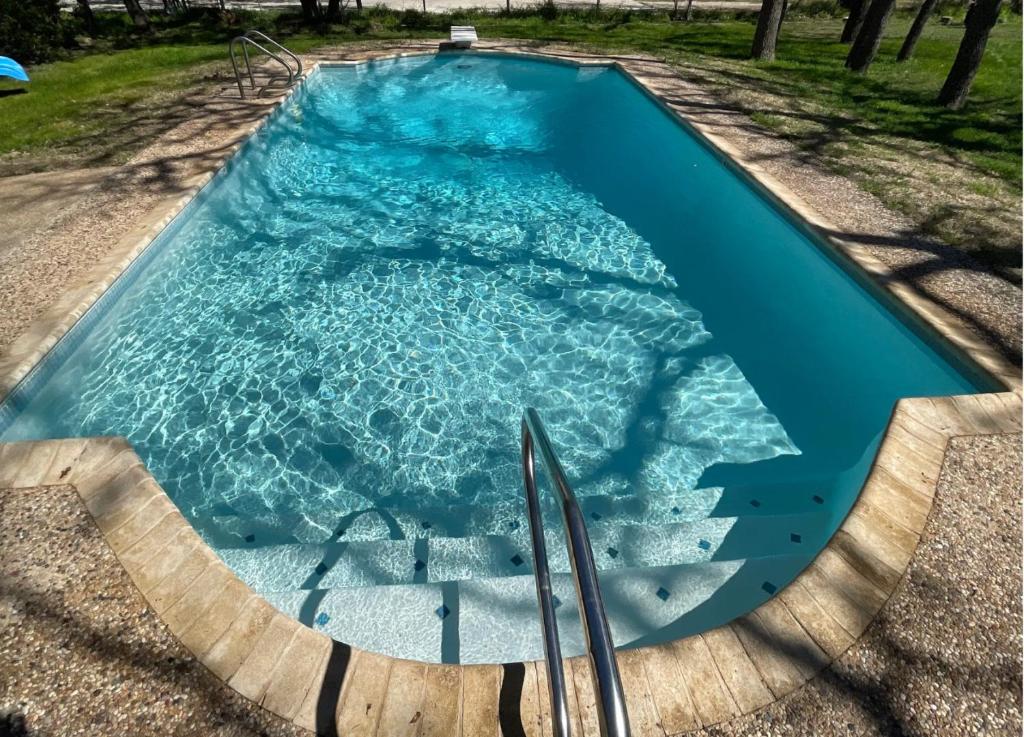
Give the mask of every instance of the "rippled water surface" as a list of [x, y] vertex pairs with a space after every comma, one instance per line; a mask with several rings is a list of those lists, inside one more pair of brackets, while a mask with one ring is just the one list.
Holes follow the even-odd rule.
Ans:
[[330, 540], [340, 520], [360, 510], [519, 504], [518, 422], [524, 406], [537, 406], [581, 496], [645, 496], [693, 492], [710, 507], [731, 486], [813, 484], [838, 522], [851, 500], [894, 400], [903, 395], [972, 391], [973, 385], [874, 301], [618, 73], [479, 56], [456, 55], [319, 71], [155, 245], [152, 259], [49, 377], [24, 396], [4, 439], [119, 434], [128, 436], [175, 501], [216, 546]]

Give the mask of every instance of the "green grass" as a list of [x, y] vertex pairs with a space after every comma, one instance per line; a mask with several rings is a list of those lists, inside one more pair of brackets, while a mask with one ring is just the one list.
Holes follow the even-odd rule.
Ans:
[[[842, 23], [836, 7], [818, 4], [816, 17], [793, 13], [783, 26], [776, 62], [765, 64], [747, 60], [753, 31], [754, 16], [700, 16], [686, 24], [656, 13], [571, 11], [548, 18], [535, 11], [496, 15], [468, 12], [434, 15], [373, 9], [318, 31], [303, 28], [296, 17], [279, 14], [238, 14], [227, 19], [208, 14], [188, 20], [162, 20], [152, 37], [136, 36], [123, 17], [107, 17], [95, 48], [70, 60], [35, 67], [28, 93], [0, 97], [0, 173], [62, 165], [64, 152], [93, 164], [116, 160], [144, 143], [145, 136], [129, 135], [140, 110], [149, 110], [147, 125], [157, 132], [161, 103], [179, 97], [205, 75], [218, 74], [222, 84], [228, 73], [225, 44], [242, 27], [262, 27], [298, 50], [348, 42], [441, 36], [452, 23], [473, 23], [482, 36], [568, 43], [608, 52], [641, 52], [661, 57], [745, 107], [757, 123], [778, 132], [879, 195], [891, 206], [930, 222], [926, 200], [943, 185], [929, 182], [930, 192], [902, 185], [892, 172], [891, 162], [941, 159], [961, 168], [968, 180], [963, 188], [979, 197], [1018, 196], [1021, 184], [1021, 21], [1012, 15], [994, 29], [967, 107], [953, 112], [933, 103], [962, 37], [963, 27], [930, 23], [911, 61], [899, 64], [894, 59], [911, 17], [898, 14], [891, 22], [877, 60], [867, 75], [851, 74], [842, 67], [848, 47], [838, 42]], [[1019, 223], [1014, 230], [979, 236], [1019, 252]], [[958, 229], [939, 234], [951, 241], [965, 236], [969, 212]], [[931, 171], [921, 178], [943, 181], [945, 175]]]
[[176, 45], [151, 47], [85, 55], [73, 60], [42, 65], [30, 70], [31, 82], [27, 93], [0, 98], [0, 152], [29, 152], [51, 146], [70, 145], [104, 132], [118, 112], [145, 103], [166, 93], [179, 91], [194, 80], [194, 70], [200, 65], [223, 60], [223, 49], [213, 46]]

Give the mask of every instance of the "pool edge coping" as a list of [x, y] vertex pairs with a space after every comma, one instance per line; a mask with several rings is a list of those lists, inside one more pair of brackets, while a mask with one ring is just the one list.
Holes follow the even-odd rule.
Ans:
[[[678, 734], [756, 711], [796, 690], [857, 641], [902, 579], [926, 524], [947, 443], [951, 437], [1021, 432], [1020, 376], [1012, 365], [966, 330], [958, 319], [922, 297], [865, 250], [819, 231], [834, 229], [787, 188], [744, 159], [734, 147], [672, 107], [631, 70], [612, 57], [551, 55], [501, 46], [476, 50], [585, 66], [616, 67], [722, 159], [797, 221], [804, 220], [826, 244], [894, 295], [896, 300], [1011, 391], [898, 402], [867, 480], [843, 524], [818, 556], [795, 580], [750, 614], [697, 636], [618, 653], [632, 721], [660, 725], [665, 734]], [[95, 438], [0, 444], [0, 489], [69, 484], [76, 488], [111, 548], [154, 611], [193, 655], [236, 691], [300, 726], [315, 730], [319, 692], [334, 647], [330, 638], [277, 611], [236, 576], [199, 537], [123, 438]], [[300, 86], [268, 102], [258, 122], [236, 127], [231, 145], [201, 173], [190, 177], [183, 194], [164, 200], [95, 267], [24, 333], [0, 362], [0, 401], [17, 386], [175, 218]], [[466, 719], [497, 719], [502, 666], [449, 666], [407, 661], [352, 648], [338, 701], [337, 724], [385, 718], [392, 679], [400, 690], [421, 678], [459, 676], [461, 704], [466, 702], [466, 678], [494, 697], [479, 699], [480, 715], [455, 710], [466, 734]], [[576, 719], [594, 718], [587, 662], [577, 657], [566, 661]], [[348, 62], [316, 61], [305, 75], [323, 66], [344, 66], [438, 52], [419, 50]], [[377, 704], [365, 714], [344, 702], [354, 689]], [[545, 677], [542, 662], [525, 663], [538, 692]], [[532, 702], [538, 720], [545, 717], [544, 695]], [[224, 611], [234, 611], [236, 616], [224, 625]], [[668, 668], [677, 678], [658, 678]]]
[[[156, 481], [125, 438], [107, 437], [0, 443], [0, 490], [71, 485], [143, 598], [173, 634], [200, 663], [237, 692], [296, 725], [314, 731], [323, 728], [322, 700], [335, 705], [333, 720], [340, 733], [371, 720], [370, 735], [391, 715], [406, 725], [415, 710], [427, 718], [426, 690], [431, 680], [461, 680], [458, 702], [446, 718], [497, 724], [500, 688], [507, 665], [445, 665], [395, 658], [344, 645], [282, 613], [244, 583], [203, 540]], [[929, 518], [948, 441], [954, 437], [1021, 433], [1021, 396], [1005, 392], [934, 398], [906, 398], [897, 403], [865, 485], [842, 525], [807, 568], [766, 602], [744, 616], [695, 636], [617, 652], [634, 734], [681, 734], [755, 712], [794, 692], [841, 656], [859, 639], [902, 581]], [[572, 717], [587, 735], [595, 710], [586, 657], [565, 659]], [[536, 699], [521, 695], [520, 718], [549, 721], [543, 660], [523, 663]], [[346, 648], [347, 669], [335, 695], [323, 687], [336, 646]]]

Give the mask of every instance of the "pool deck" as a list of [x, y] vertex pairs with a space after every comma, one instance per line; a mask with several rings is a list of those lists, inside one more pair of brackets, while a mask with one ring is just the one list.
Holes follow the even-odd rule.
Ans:
[[[800, 163], [795, 175], [742, 149], [743, 136], [687, 113], [703, 99], [670, 69], [647, 58], [613, 59], [663, 104], [679, 112], [771, 195], [832, 240], [839, 258], [852, 260], [884, 285], [924, 322], [947, 337], [1015, 391], [969, 397], [901, 400], [863, 493], [839, 532], [811, 566], [772, 600], [745, 617], [699, 636], [619, 654], [634, 734], [666, 736], [710, 728], [716, 734], [806, 734], [891, 733], [891, 724], [935, 726], [921, 733], [969, 733], [976, 718], [987, 731], [1020, 732], [1019, 495], [1021, 408], [1019, 367], [1006, 360], [1013, 339], [1003, 326], [1016, 316], [986, 322], [992, 303], [972, 313], [969, 301], [1006, 296], [983, 276], [967, 278], [975, 293], [952, 289], [937, 304], [882, 261], [892, 250], [860, 242], [847, 223], [836, 225], [816, 213], [841, 214], [853, 204], [880, 207], [849, 184]], [[247, 588], [201, 541], [122, 438], [0, 444], [0, 502], [37, 520], [21, 523], [17, 513], [5, 517], [3, 570], [20, 571], [38, 562], [20, 546], [39, 538], [39, 520], [62, 520], [49, 544], [68, 538], [106, 553], [57, 561], [54, 581], [84, 560], [105, 560], [111, 585], [124, 593], [118, 604], [197, 677], [183, 700], [215, 697], [235, 709], [226, 734], [305, 728], [328, 734], [548, 734], [543, 667], [535, 663], [465, 667], [421, 664], [367, 653], [332, 641], [278, 612]], [[0, 357], [0, 396], [10, 390], [206, 181], [276, 101], [232, 102], [238, 118], [194, 144], [216, 143], [216, 152], [189, 160], [151, 212], [124, 235], [124, 223], [111, 222], [103, 261], [61, 286], [68, 290]], [[574, 733], [597, 734], [587, 661], [572, 659]], [[892, 671], [940, 694], [921, 707], [917, 693], [902, 700]], [[6, 574], [2, 617], [7, 621], [26, 611]], [[2, 693], [16, 701], [32, 667], [20, 660]], [[562, 50], [529, 49], [575, 63], [603, 63], [607, 60]], [[155, 677], [132, 682], [140, 692], [180, 687]], [[944, 688], [963, 696], [964, 712], [950, 716]], [[975, 589], [965, 601], [940, 594], [950, 583]], [[71, 596], [69, 615], [101, 605]], [[31, 727], [46, 699], [21, 707]], [[355, 53], [346, 50], [318, 57], [326, 62]], [[68, 602], [69, 579], [53, 593]], [[4, 648], [21, 651], [26, 645], [16, 636]], [[80, 696], [79, 711], [93, 710], [89, 696]], [[965, 560], [982, 580], [962, 576]], [[976, 657], [981, 661], [965, 674], [959, 665]], [[403, 54], [426, 51], [421, 44], [401, 47]], [[50, 690], [49, 700], [63, 702], [64, 692]], [[361, 56], [396, 54], [380, 47]], [[508, 44], [490, 44], [492, 50], [515, 51]], [[960, 641], [971, 650], [945, 650]], [[177, 135], [177, 145], [188, 147], [188, 136]], [[931, 645], [942, 652], [914, 653]], [[934, 569], [944, 581], [927, 580]]]

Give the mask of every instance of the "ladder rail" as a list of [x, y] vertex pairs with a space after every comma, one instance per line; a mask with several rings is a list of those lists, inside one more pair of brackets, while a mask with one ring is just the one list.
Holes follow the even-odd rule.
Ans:
[[272, 38], [260, 31], [254, 29], [250, 29], [243, 35], [250, 39], [254, 36], [263, 41], [278, 49], [293, 60], [296, 65], [295, 77], [301, 77], [303, 70], [302, 60], [293, 52]]
[[570, 737], [569, 717], [566, 697], [567, 691], [559, 638], [557, 620], [554, 604], [542, 517], [536, 487], [534, 445], [530, 429], [524, 416], [521, 429], [521, 440], [524, 482], [533, 554], [535, 581], [542, 628], [549, 695], [551, 706], [553, 737]]
[[241, 98], [246, 98], [236, 57], [236, 45], [241, 45], [247, 73], [249, 77], [251, 88], [255, 90], [256, 86], [247, 47], [252, 46], [266, 54], [284, 67], [287, 72], [289, 85], [294, 81], [294, 75], [291, 66], [278, 55], [243, 34], [234, 38], [229, 45], [229, 53]]
[[534, 566], [548, 674], [555, 737], [570, 737], [566, 701], [564, 675], [539, 503], [537, 495], [535, 469], [535, 448], [539, 454], [556, 494], [562, 516], [579, 611], [594, 683], [600, 731], [603, 737], [631, 737], [624, 696], [613, 644], [601, 594], [593, 552], [582, 512], [536, 410], [527, 407], [521, 425], [523, 474], [534, 554]]

